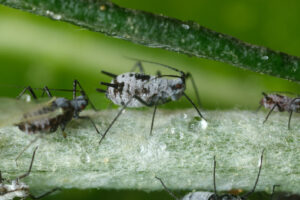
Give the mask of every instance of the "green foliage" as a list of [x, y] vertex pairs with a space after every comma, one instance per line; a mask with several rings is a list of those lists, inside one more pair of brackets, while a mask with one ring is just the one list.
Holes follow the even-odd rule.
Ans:
[[267, 48], [249, 44], [227, 35], [215, 32], [196, 23], [188, 21], [182, 21], [171, 18], [140, 11], [123, 8], [105, 0], [104, 1], [92, 0], [88, 1], [82, 0], [55, 0], [47, 1], [25, 0], [17, 0], [13, 1], [7, 0], [1, 0], [0, 3], [4, 5], [30, 12], [35, 14], [49, 17], [55, 20], [65, 21], [96, 32], [100, 32], [110, 36], [127, 40], [151, 47], [161, 48], [194, 56], [220, 61], [244, 68], [256, 72], [263, 73], [291, 80], [300, 81], [300, 58], [283, 53], [271, 50]]

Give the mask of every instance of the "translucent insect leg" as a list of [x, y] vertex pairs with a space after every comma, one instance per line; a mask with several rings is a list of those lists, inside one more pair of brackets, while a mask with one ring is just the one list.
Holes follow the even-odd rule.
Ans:
[[134, 72], [136, 69], [137, 68], [138, 68], [140, 73], [144, 74], [144, 72], [145, 72], [143, 67], [141, 61], [137, 61], [136, 63], [130, 71], [130, 72]]
[[15, 178], [17, 179], [17, 181], [28, 176], [30, 174], [32, 167], [35, 155], [36, 152], [38, 148], [37, 146], [34, 150], [31, 161], [28, 171], [24, 174], [19, 176], [20, 177]]
[[17, 167], [18, 165], [17, 161], [26, 150], [34, 143], [40, 138], [43, 136], [41, 135], [37, 135], [39, 136], [35, 136], [37, 137], [33, 140], [20, 152], [15, 160]]
[[80, 116], [77, 118], [81, 119], [85, 119], [90, 121], [94, 127], [97, 133], [102, 135], [99, 131], [96, 125], [92, 119], [88, 116]]
[[76, 95], [77, 89], [76, 91], [77, 85], [78, 85], [80, 89], [81, 95], [85, 97], [87, 99], [93, 110], [97, 111], [96, 107], [94, 105], [91, 101], [90, 99], [81, 85], [78, 80], [75, 79], [73, 82], [73, 99], [77, 98], [76, 97]]
[[24, 88], [21, 92], [17, 97], [17, 99], [19, 99], [24, 95], [26, 91], [30, 91], [29, 92], [34, 99], [37, 99], [37, 97], [35, 93], [31, 87], [32, 86], [27, 86], [29, 87]]
[[206, 120], [201, 113], [197, 107], [189, 97], [184, 93], [183, 94], [187, 99], [193, 106], [196, 110], [200, 117], [204, 119], [205, 120]]
[[122, 114], [123, 110], [125, 110], [128, 105], [131, 101], [133, 99], [131, 99], [127, 101], [126, 104], [123, 105], [123, 106], [116, 116], [110, 124], [102, 136], [99, 142], [99, 146], [105, 137], [107, 133], [110, 129], [121, 114]]
[[176, 200], [180, 200], [175, 194], [168, 189], [162, 180], [163, 179], [158, 178], [160, 177], [155, 176], [155, 178], [159, 180], [164, 188], [169, 194], [171, 196]]
[[264, 149], [263, 150], [261, 155], [260, 162], [259, 171], [254, 185], [253, 189], [241, 197], [244, 199], [245, 199], [250, 195], [255, 192], [256, 187], [259, 180], [260, 174], [261, 172], [263, 159]]
[[290, 124], [293, 111], [290, 111], [290, 113], [288, 123], [288, 129], [290, 129]]
[[266, 117], [264, 121], [262, 122], [265, 123], [267, 121], [271, 113], [272, 113], [276, 106], [280, 107], [277, 105], [279, 104], [275, 104], [269, 112]]
[[190, 74], [189, 72], [187, 73], [185, 78], [190, 78], [192, 83], [192, 84], [196, 97], [199, 108], [201, 107], [201, 103], [200, 98], [198, 91], [198, 89], [193, 77], [192, 74]]
[[274, 192], [275, 194], [275, 189], [276, 187], [280, 187], [280, 185], [273, 185], [272, 193], [271, 196], [270, 200], [273, 200]]
[[29, 196], [30, 198], [35, 199], [40, 199], [49, 195], [54, 192], [58, 190], [62, 190], [59, 188], [55, 188], [39, 196], [35, 196], [31, 194]]
[[152, 136], [152, 132], [154, 123], [154, 120], [157, 108], [157, 103], [156, 105], [155, 103], [154, 108], [152, 119], [150, 131], [150, 136]]

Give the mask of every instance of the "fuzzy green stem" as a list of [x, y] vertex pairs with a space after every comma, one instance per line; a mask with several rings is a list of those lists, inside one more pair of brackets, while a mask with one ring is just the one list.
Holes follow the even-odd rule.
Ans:
[[[234, 110], [230, 111], [209, 111], [204, 113], [207, 119], [209, 119], [207, 128], [203, 129], [200, 122], [194, 119], [197, 114], [194, 109], [173, 111], [158, 109], [153, 130], [153, 136], [149, 136], [152, 112], [148, 110], [144, 111], [136, 110], [127, 110], [118, 120], [99, 147], [100, 137], [93, 128], [89, 121], [79, 120], [73, 120], [67, 127], [66, 131], [68, 135], [65, 140], [60, 131], [43, 137], [24, 154], [19, 161], [19, 167], [16, 167], [14, 160], [18, 153], [35, 137], [22, 132], [16, 127], [6, 127], [0, 129], [0, 167], [3, 176], [12, 178], [26, 171], [29, 166], [33, 148], [39, 144], [31, 175], [25, 179], [33, 190], [46, 190], [53, 187], [72, 188], [101, 188], [155, 190], [162, 190], [162, 186], [154, 176], [161, 177], [170, 189], [205, 190], [213, 191], [213, 157], [216, 156], [217, 165], [216, 172], [216, 183], [218, 192], [238, 188], [248, 191], [252, 189], [258, 172], [258, 167], [261, 153], [264, 148], [265, 150], [261, 175], [256, 190], [271, 192], [273, 184], [281, 184], [280, 191], [299, 193], [300, 189], [299, 155], [300, 145], [300, 126], [296, 115], [292, 122], [292, 130], [287, 129], [288, 114], [276, 113], [272, 114], [266, 123], [262, 125], [266, 112], [255, 114], [249, 111]], [[118, 110], [107, 110], [96, 113], [90, 111], [82, 114], [92, 116], [102, 134]]]
[[110, 36], [130, 41], [150, 47], [161, 48], [193, 56], [211, 59], [227, 63], [256, 72], [263, 73], [295, 81], [300, 81], [300, 58], [259, 46], [249, 44], [227, 35], [210, 30], [193, 22], [187, 21], [182, 21], [175, 19], [142, 11], [129, 9], [120, 7], [110, 2], [97, 0], [50, 0], [46, 1], [32, 0], [0, 0], [0, 4], [30, 12], [35, 14], [49, 17], [55, 20], [65, 21], [88, 29], [92, 31], [100, 32]]

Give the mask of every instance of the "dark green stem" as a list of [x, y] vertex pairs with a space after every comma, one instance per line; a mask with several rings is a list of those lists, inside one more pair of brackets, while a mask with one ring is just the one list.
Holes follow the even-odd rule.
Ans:
[[171, 18], [142, 11], [134, 10], [120, 7], [110, 2], [97, 0], [49, 0], [45, 1], [37, 0], [0, 0], [0, 4], [30, 12], [35, 14], [49, 17], [56, 20], [66, 21], [93, 31], [100, 32], [110, 36], [123, 39], [151, 47], [161, 48], [194, 56], [211, 59], [227, 63], [256, 72], [267, 74], [295, 81], [300, 81], [300, 58], [280, 52], [274, 51], [264, 47], [248, 44], [230, 36], [212, 31], [193, 22], [186, 22]]

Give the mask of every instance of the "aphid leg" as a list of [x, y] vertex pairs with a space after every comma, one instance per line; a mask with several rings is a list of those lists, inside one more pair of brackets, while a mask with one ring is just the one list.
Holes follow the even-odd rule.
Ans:
[[62, 190], [59, 188], [55, 188], [39, 196], [35, 196], [31, 194], [29, 196], [30, 198], [35, 199], [40, 199], [51, 194], [52, 193], [58, 190]]
[[52, 97], [52, 95], [48, 87], [46, 85], [43, 89], [42, 97], [43, 97], [45, 93], [46, 93], [48, 97]]
[[[158, 102], [155, 102], [154, 107], [154, 110], [152, 118], [150, 132], [150, 136], [152, 136], [152, 132], [154, 123], [154, 120], [157, 108]], [[153, 105], [154, 104], [149, 104], [139, 97], [140, 96], [135, 95], [134, 95], [133, 99], [134, 98], [144, 105], [148, 107], [154, 106]]]
[[262, 107], [262, 105], [259, 105], [255, 112], [255, 113], [259, 113], [258, 112]]
[[214, 160], [213, 175], [213, 179], [214, 191], [214, 195], [217, 199], [216, 181], [216, 175], [215, 177], [216, 171], [216, 156], [214, 156]]
[[152, 132], [154, 123], [154, 120], [157, 108], [157, 103], [156, 105], [155, 103], [154, 108], [152, 119], [150, 131], [150, 136], [152, 136]]
[[273, 185], [272, 193], [271, 196], [271, 200], [272, 200], [275, 192], [275, 188], [278, 187], [280, 187], [280, 185]]
[[169, 194], [171, 196], [175, 199], [178, 200], [180, 200], [175, 194], [168, 189], [162, 180], [163, 179], [158, 178], [160, 177], [155, 176], [155, 178], [159, 180], [164, 188]]
[[157, 78], [158, 77], [161, 77], [162, 75], [160, 71], [158, 70], [156, 73]]
[[18, 177], [17, 176], [17, 181], [28, 176], [30, 174], [32, 167], [35, 155], [36, 152], [38, 148], [37, 146], [34, 150], [31, 161], [28, 171], [24, 174]]
[[293, 111], [290, 111], [290, 113], [288, 123], [288, 129], [290, 129], [290, 124]]
[[197, 107], [189, 97], [184, 93], [183, 94], [187, 99], [194, 107], [199, 115], [199, 116], [205, 120], [206, 120], [201, 113]]
[[99, 146], [100, 145], [102, 141], [105, 137], [107, 133], [110, 129], [121, 114], [122, 114], [123, 110], [125, 110], [128, 105], [131, 101], [133, 99], [131, 99], [127, 101], [126, 104], [123, 105], [123, 106], [116, 116], [110, 124], [104, 133], [105, 134], [101, 134], [102, 136], [99, 142]]
[[18, 165], [17, 160], [18, 162], [18, 160], [25, 151], [34, 143], [40, 138], [43, 136], [41, 135], [37, 135], [39, 136], [35, 136], [37, 137], [33, 140], [20, 152], [15, 160], [17, 167]]
[[267, 121], [270, 115], [277, 105], [278, 107], [279, 108], [278, 104], [275, 104], [269, 112], [266, 117], [264, 121], [262, 122], [265, 123]]
[[254, 185], [253, 189], [244, 195], [243, 194], [242, 199], [247, 199], [248, 196], [255, 192], [256, 187], [258, 183], [262, 167], [263, 158], [264, 150], [264, 148], [261, 155], [260, 162], [259, 171]]
[[102, 135], [97, 128], [96, 125], [92, 119], [88, 116], [78, 116], [79, 119], [85, 119], [90, 121], [94, 127], [97, 133]]
[[190, 78], [192, 83], [193, 88], [197, 99], [198, 106], [200, 109], [201, 105], [200, 97], [199, 95], [197, 86], [191, 73], [188, 72], [188, 74], [187, 72], [185, 78]]
[[4, 179], [2, 177], [2, 172], [0, 170], [0, 185], [2, 183]]
[[140, 73], [144, 74], [144, 69], [142, 65], [141, 61], [137, 61], [136, 63], [130, 71], [130, 72], [134, 72], [136, 69], [137, 68], [138, 68]]
[[67, 136], [66, 132], [64, 131], [65, 129], [65, 124], [60, 124], [60, 126], [62, 133], [63, 137], [66, 138]]
[[77, 85], [78, 85], [80, 89], [81, 95], [85, 97], [86, 97], [86, 98], [94, 111], [97, 111], [96, 107], [94, 105], [91, 101], [90, 99], [81, 85], [78, 80], [75, 79], [73, 82], [73, 99], [77, 98], [76, 97], [76, 95], [77, 89], [76, 91]]
[[32, 86], [27, 86], [29, 87], [24, 88], [21, 92], [17, 97], [17, 99], [19, 99], [24, 95], [26, 91], [30, 91], [29, 92], [34, 99], [37, 99], [37, 97], [35, 93], [31, 87]]

